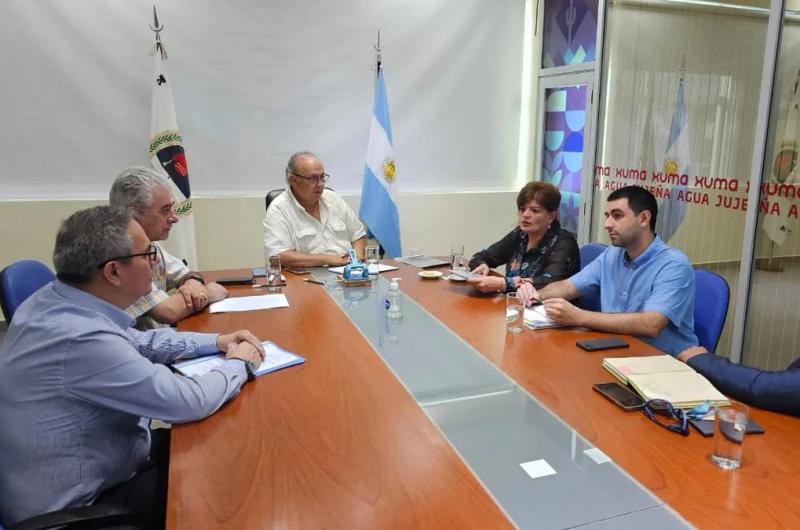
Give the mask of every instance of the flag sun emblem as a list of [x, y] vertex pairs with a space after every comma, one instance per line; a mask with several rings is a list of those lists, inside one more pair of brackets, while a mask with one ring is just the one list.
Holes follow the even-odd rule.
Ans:
[[381, 172], [384, 179], [387, 183], [392, 184], [395, 179], [396, 169], [394, 160], [390, 158], [386, 158], [381, 165]]
[[674, 159], [668, 159], [664, 164], [664, 173], [669, 175], [670, 174], [677, 174], [679, 168], [678, 161]]

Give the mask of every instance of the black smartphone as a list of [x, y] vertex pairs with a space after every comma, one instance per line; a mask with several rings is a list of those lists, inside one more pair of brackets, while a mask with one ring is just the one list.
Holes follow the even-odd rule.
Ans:
[[303, 275], [311, 273], [310, 269], [302, 267], [286, 267], [285, 270], [294, 274], [299, 275]]
[[[705, 437], [711, 437], [714, 433], [714, 420], [700, 420], [690, 419], [689, 422], [697, 431]], [[762, 434], [765, 432], [763, 428], [752, 419], [748, 419], [748, 422], [745, 433], [750, 434]]]
[[587, 351], [597, 351], [609, 349], [624, 348], [628, 348], [629, 344], [620, 338], [614, 337], [605, 338], [586, 340], [580, 340], [576, 342], [577, 346]]
[[222, 285], [243, 285], [252, 284], [255, 278], [251, 275], [252, 276], [230, 277], [226, 277], [217, 279], [216, 282]]
[[632, 391], [616, 382], [611, 382], [607, 383], [599, 383], [593, 385], [593, 389], [601, 394], [619, 407], [626, 411], [632, 411], [641, 409], [644, 405], [645, 401], [638, 395]]

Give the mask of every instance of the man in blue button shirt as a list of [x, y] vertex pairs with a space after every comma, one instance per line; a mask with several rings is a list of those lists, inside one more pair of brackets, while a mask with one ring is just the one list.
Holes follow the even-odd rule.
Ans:
[[[144, 231], [126, 209], [104, 206], [73, 213], [63, 224], [56, 237], [54, 262], [58, 279], [33, 294], [17, 310], [0, 351], [0, 516], [5, 526], [39, 514], [111, 500], [122, 503], [139, 513], [148, 529], [163, 526], [166, 491], [166, 455], [153, 453], [158, 436], [150, 433], [149, 417], [171, 422], [193, 421], [209, 416], [237, 393], [248, 378], [247, 362], [261, 362], [264, 348], [250, 332], [240, 331], [225, 335], [176, 332], [170, 328], [140, 332], [130, 327], [134, 321], [124, 310], [151, 288], [151, 268], [157, 261], [157, 253]], [[228, 360], [205, 375], [189, 378], [174, 374], [166, 365], [173, 361], [226, 350]]]
[[[555, 322], [563, 325], [580, 326], [607, 332], [635, 335], [665, 352], [674, 355], [699, 344], [694, 332], [694, 273], [690, 263], [683, 253], [666, 245], [655, 232], [658, 206], [653, 195], [642, 187], [628, 186], [613, 191], [607, 198], [605, 227], [613, 245], [582, 270], [568, 279], [548, 285], [537, 292], [531, 284], [525, 284], [518, 292], [530, 304], [537, 299], [543, 301], [548, 316]], [[587, 311], [579, 308], [567, 301], [596, 290], [600, 291], [602, 312]]]

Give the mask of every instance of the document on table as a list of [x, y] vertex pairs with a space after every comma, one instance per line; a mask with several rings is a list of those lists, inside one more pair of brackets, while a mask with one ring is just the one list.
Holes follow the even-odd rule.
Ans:
[[539, 305], [529, 308], [525, 308], [523, 321], [525, 326], [535, 329], [561, 327], [561, 325], [554, 322], [547, 316], [545, 309], [543, 305]]
[[[268, 340], [262, 343], [265, 353], [265, 359], [255, 371], [258, 376], [298, 364], [305, 362], [304, 358], [300, 356], [284, 350]], [[172, 367], [184, 375], [191, 377], [196, 377], [207, 373], [211, 371], [215, 368], [223, 364], [226, 360], [223, 354], [218, 355], [208, 356], [175, 363]]]
[[[378, 264], [368, 264], [369, 274], [377, 274], [380, 272], [398, 270], [398, 267], [388, 265], [382, 263]], [[344, 265], [339, 267], [332, 267], [328, 269], [331, 272], [338, 274], [342, 274], [344, 270]]]
[[237, 297], [228, 298], [211, 304], [209, 307], [209, 313], [233, 312], [248, 311], [264, 309], [269, 309], [285, 307], [289, 307], [289, 302], [284, 294], [270, 294], [266, 295]]

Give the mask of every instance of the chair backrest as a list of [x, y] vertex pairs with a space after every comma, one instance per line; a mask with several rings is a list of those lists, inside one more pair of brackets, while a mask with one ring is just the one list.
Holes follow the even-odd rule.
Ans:
[[286, 189], [284, 188], [278, 188], [280, 189], [275, 189], [268, 192], [265, 197], [265, 211], [268, 209], [272, 201]]
[[[601, 254], [608, 246], [601, 243], [589, 243], [580, 248], [580, 269], [584, 268]], [[598, 291], [587, 293], [581, 296], [576, 302], [577, 306], [590, 311], [601, 311], [601, 301], [599, 289]]]
[[31, 295], [46, 284], [55, 279], [53, 272], [43, 263], [33, 260], [20, 260], [0, 271], [0, 306], [6, 322], [10, 323], [14, 313], [21, 304]]
[[715, 352], [726, 320], [730, 295], [728, 284], [724, 278], [710, 271], [695, 269], [694, 331], [701, 346], [705, 347], [709, 352]]
[[606, 249], [607, 245], [600, 243], [588, 243], [579, 249], [580, 257], [580, 269], [582, 270]]

